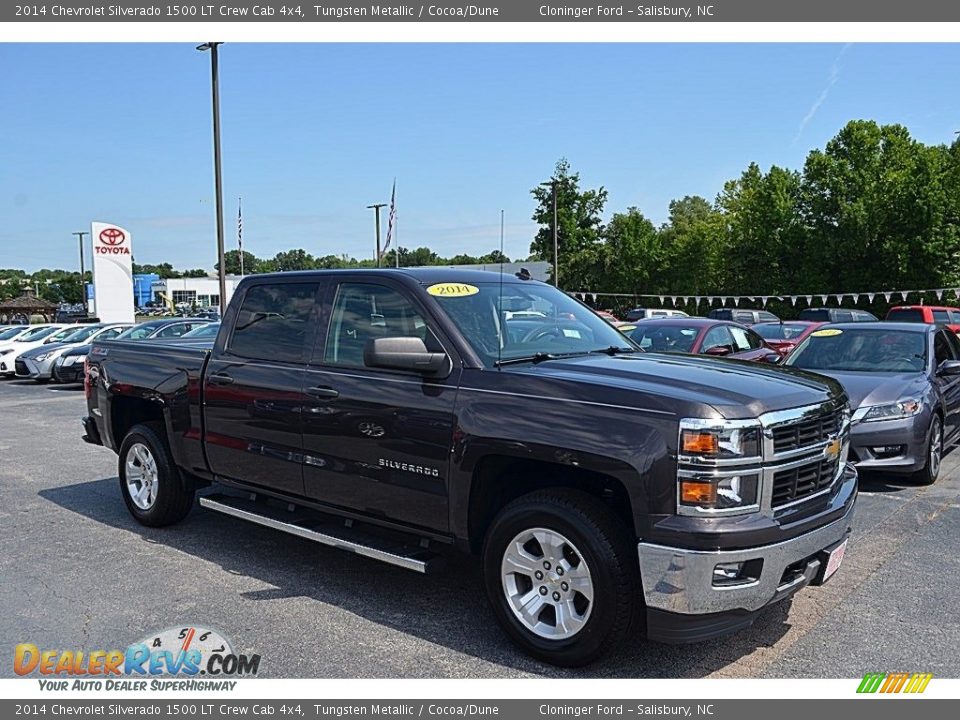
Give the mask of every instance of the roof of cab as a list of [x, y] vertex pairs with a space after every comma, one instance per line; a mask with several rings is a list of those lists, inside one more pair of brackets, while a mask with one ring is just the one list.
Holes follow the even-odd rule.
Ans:
[[[437, 266], [435, 267], [401, 268], [366, 268], [299, 271], [250, 275], [244, 279], [256, 279], [259, 283], [266, 279], [281, 277], [288, 280], [293, 277], [338, 276], [355, 276], [377, 274], [388, 276], [406, 276], [424, 285], [446, 282], [474, 284], [475, 283], [500, 283], [501, 276], [500, 272], [469, 269], [461, 269], [454, 267]], [[523, 280], [514, 273], [504, 272], [502, 277], [504, 282], [527, 282], [543, 284], [533, 279]]]

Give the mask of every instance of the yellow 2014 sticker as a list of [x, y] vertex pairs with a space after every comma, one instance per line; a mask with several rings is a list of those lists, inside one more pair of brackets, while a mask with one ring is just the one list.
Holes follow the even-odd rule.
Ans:
[[477, 294], [480, 290], [475, 286], [462, 283], [438, 283], [427, 287], [427, 292], [431, 295], [444, 298], [455, 297], [463, 297]]
[[832, 328], [828, 328], [815, 331], [810, 335], [813, 337], [832, 337], [840, 335], [844, 332], [840, 329]]

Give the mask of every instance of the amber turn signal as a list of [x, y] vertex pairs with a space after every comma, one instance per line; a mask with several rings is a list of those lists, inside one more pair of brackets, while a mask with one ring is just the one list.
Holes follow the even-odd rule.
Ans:
[[714, 504], [717, 498], [716, 485], [710, 482], [688, 481], [685, 480], [680, 482], [680, 493], [681, 501], [685, 504], [710, 505]]
[[716, 434], [708, 432], [688, 431], [684, 431], [682, 435], [682, 449], [684, 454], [707, 455], [714, 455], [718, 453], [719, 447], [719, 440]]

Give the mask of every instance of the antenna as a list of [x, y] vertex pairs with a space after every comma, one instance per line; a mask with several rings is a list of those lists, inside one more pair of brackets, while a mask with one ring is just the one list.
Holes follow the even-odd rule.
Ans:
[[502, 309], [503, 289], [504, 255], [503, 251], [504, 245], [504, 210], [501, 208], [500, 237], [500, 247], [499, 288], [499, 296], [497, 310], [497, 317], [498, 321], [497, 325], [498, 337], [498, 357], [497, 368], [501, 368], [503, 340], [504, 335], [503, 330], [504, 314]]

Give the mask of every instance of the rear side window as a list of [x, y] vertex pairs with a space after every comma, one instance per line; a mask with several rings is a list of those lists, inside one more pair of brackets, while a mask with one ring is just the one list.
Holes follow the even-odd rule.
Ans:
[[749, 324], [754, 322], [754, 313], [751, 311], [736, 311], [732, 319], [733, 319], [737, 322]]
[[829, 312], [825, 309], [804, 309], [799, 315], [799, 319], [807, 321], [830, 321]]
[[887, 321], [904, 322], [924, 322], [923, 312], [918, 309], [902, 308], [900, 309], [893, 309], [888, 312], [886, 319]]
[[851, 322], [854, 320], [853, 313], [848, 310], [838, 309], [833, 311], [833, 315], [832, 322]]
[[933, 310], [933, 317], [934, 323], [939, 324], [948, 324], [950, 320], [948, 312], [945, 310]]
[[318, 283], [282, 283], [274, 285], [257, 285], [248, 290], [240, 307], [228, 347], [229, 353], [246, 358], [299, 363], [303, 359], [309, 321], [314, 307]]
[[764, 311], [759, 312], [759, 322], [772, 321], [777, 321], [780, 319], [772, 313]]

